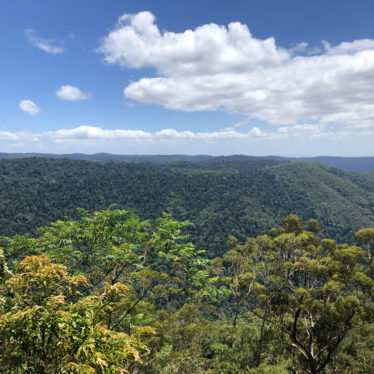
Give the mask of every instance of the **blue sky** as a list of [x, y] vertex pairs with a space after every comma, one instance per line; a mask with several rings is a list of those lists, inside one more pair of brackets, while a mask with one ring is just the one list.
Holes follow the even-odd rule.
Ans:
[[173, 0], [131, 1], [119, 0], [0, 0], [0, 89], [0, 151], [9, 152], [95, 153], [102, 152], [125, 154], [233, 154], [303, 156], [324, 155], [373, 156], [374, 132], [374, 2], [367, 0], [318, 0], [314, 1], [286, 0], [179, 1]]

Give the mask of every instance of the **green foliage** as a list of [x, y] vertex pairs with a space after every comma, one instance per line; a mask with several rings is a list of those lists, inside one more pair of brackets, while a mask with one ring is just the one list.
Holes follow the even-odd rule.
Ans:
[[248, 239], [244, 245], [240, 245], [235, 237], [230, 236], [228, 242], [229, 250], [223, 257], [212, 260], [208, 270], [214, 275], [219, 277], [221, 282], [231, 293], [235, 307], [233, 311], [233, 328], [235, 329], [240, 311], [242, 309], [248, 308], [248, 302], [252, 295], [262, 289], [262, 285], [257, 282], [257, 270], [255, 263], [258, 259], [259, 247], [254, 239]]
[[2, 248], [0, 248], [0, 280], [2, 279], [6, 276], [10, 274], [5, 257], [4, 252]]
[[115, 307], [114, 298], [125, 298], [127, 288], [121, 284], [105, 287], [103, 292], [84, 297], [79, 290], [88, 284], [84, 276], [70, 276], [65, 266], [51, 263], [45, 255], [25, 257], [19, 266], [19, 272], [5, 282], [3, 291], [4, 300], [0, 317], [0, 365], [3, 373], [109, 373], [124, 372], [130, 362], [141, 361], [140, 354], [145, 351], [144, 334], [153, 334], [154, 330], [148, 327], [139, 328], [133, 327], [131, 335], [111, 330], [105, 323], [107, 311]]
[[285, 233], [289, 233], [300, 234], [303, 230], [302, 224], [301, 223], [298, 217], [294, 214], [289, 214], [283, 221], [283, 228], [285, 232]]
[[276, 158], [264, 158], [222, 157], [201, 162], [173, 163], [162, 165], [123, 163], [118, 162], [104, 163], [75, 160], [32, 158], [26, 159], [0, 160], [0, 235], [9, 235], [29, 233], [34, 236], [37, 228], [68, 216], [77, 219], [76, 206], [82, 207], [90, 212], [105, 209], [113, 203], [128, 210], [133, 210], [142, 218], [156, 219], [164, 210], [179, 220], [190, 220], [193, 224], [187, 229], [193, 243], [200, 249], [206, 250], [209, 258], [223, 255], [226, 249], [226, 240], [229, 235], [234, 235], [242, 242], [249, 236], [253, 237], [267, 233], [271, 228], [281, 225], [284, 217], [291, 213], [297, 214], [304, 225], [311, 216], [321, 223], [322, 231], [321, 236], [332, 237], [339, 241], [353, 244], [355, 231], [374, 225], [374, 174], [350, 173], [318, 164], [280, 161]]
[[[365, 320], [366, 311], [372, 306], [371, 290], [374, 284], [373, 279], [366, 275], [365, 258], [363, 251], [357, 247], [351, 247], [347, 245], [335, 246], [320, 240], [313, 232], [299, 231], [299, 225], [293, 225], [297, 230], [284, 229], [290, 233], [280, 235], [272, 239], [273, 244], [261, 248], [264, 260], [262, 264], [262, 277], [265, 287], [265, 291], [261, 299], [264, 310], [270, 310], [265, 318], [278, 324], [287, 337], [290, 346], [294, 351], [294, 366], [308, 373], [319, 373], [324, 371], [339, 350], [342, 343], [350, 331], [362, 325]], [[297, 222], [293, 216], [291, 222]], [[284, 225], [289, 225], [287, 218]], [[327, 243], [329, 250], [325, 250]]]
[[308, 223], [308, 230], [313, 233], [317, 235], [318, 234], [321, 232], [321, 228], [318, 221], [314, 219], [310, 219]]
[[40, 229], [42, 234], [38, 239], [19, 236], [12, 238], [3, 238], [3, 246], [10, 257], [18, 257], [21, 252], [25, 255], [39, 253], [45, 253], [55, 262], [63, 264], [72, 272], [87, 274], [91, 284], [97, 288], [106, 283], [111, 284], [124, 280], [131, 286], [129, 292], [135, 303], [140, 299], [144, 301], [149, 297], [153, 300], [157, 295], [167, 298], [196, 289], [202, 289], [211, 287], [205, 268], [207, 260], [197, 256], [203, 252], [197, 252], [192, 244], [187, 242], [187, 237], [181, 231], [189, 225], [188, 221], [180, 222], [173, 219], [168, 214], [164, 214], [154, 222], [140, 220], [135, 214], [129, 211], [112, 208], [91, 214], [82, 209], [77, 210], [81, 218], [54, 222], [50, 226]]
[[[352, 371], [361, 372], [358, 358], [364, 355], [357, 350], [353, 351], [350, 341], [354, 341], [359, 346], [365, 346], [365, 341], [361, 339], [373, 319], [373, 309], [372, 290], [374, 285], [369, 255], [365, 256], [361, 248], [347, 245], [337, 245], [334, 241], [327, 239], [322, 240], [316, 235], [319, 231], [319, 224], [315, 219], [308, 223], [311, 231], [304, 230], [297, 216], [290, 215], [284, 219], [283, 227], [271, 230], [271, 236], [261, 236], [254, 239], [248, 239], [245, 245], [240, 245], [235, 237], [229, 237], [229, 250], [223, 258], [217, 258], [212, 261], [209, 268], [211, 272], [220, 276], [221, 282], [227, 284], [231, 291], [229, 315], [233, 317], [233, 328], [231, 332], [231, 347], [235, 346], [236, 322], [249, 310], [263, 323], [256, 333], [252, 332], [252, 352], [256, 353], [246, 368], [242, 367], [238, 372], [256, 372], [267, 365], [279, 365], [280, 363], [266, 362], [266, 354], [275, 346], [284, 348], [278, 350], [274, 357], [284, 357], [284, 370], [293, 368], [299, 372], [311, 373], [336, 372], [351, 372], [343, 370], [350, 349], [356, 359]], [[371, 228], [358, 231], [356, 238], [364, 244], [371, 241]], [[370, 366], [371, 354], [366, 351], [365, 368]], [[269, 343], [268, 328], [274, 331]], [[355, 333], [362, 330], [362, 335]], [[240, 365], [240, 359], [236, 363]]]
[[366, 251], [367, 251], [367, 255], [370, 261], [373, 262], [374, 246], [374, 228], [365, 228], [367, 229], [362, 229], [356, 232], [355, 236], [357, 241], [359, 245], [363, 246]]
[[150, 352], [145, 344], [155, 331], [146, 325], [153, 319], [154, 308], [180, 299], [182, 295], [211, 292], [214, 286], [205, 269], [206, 260], [198, 257], [193, 245], [187, 242], [181, 231], [189, 222], [177, 222], [166, 213], [153, 223], [141, 220], [131, 212], [111, 208], [107, 210], [90, 214], [83, 210], [78, 211], [81, 219], [58, 221], [42, 229], [42, 235], [36, 239], [19, 236], [1, 239], [6, 253], [14, 259], [29, 254], [40, 254], [26, 257], [20, 263], [12, 261], [13, 276], [8, 271], [3, 253], [0, 258], [3, 278], [9, 273], [1, 292], [0, 337], [0, 365], [5, 372], [51, 372], [55, 373], [76, 372], [126, 372], [142, 362], [141, 355], [147, 356]]
[[374, 361], [374, 306], [372, 295], [374, 285], [372, 255], [374, 237], [372, 228], [358, 230], [356, 239], [363, 249], [322, 237], [318, 220], [310, 220], [307, 232], [296, 214], [287, 215], [281, 226], [263, 235], [242, 242], [234, 236], [228, 237], [228, 252], [209, 261], [190, 242], [185, 234], [190, 222], [178, 222], [167, 213], [154, 220], [143, 220], [132, 212], [111, 208], [93, 213], [80, 209], [76, 218], [57, 221], [41, 229], [39, 238], [31, 238], [20, 235], [0, 238], [0, 367], [2, 373], [186, 373], [259, 374], [282, 373], [354, 373], [371, 373]]

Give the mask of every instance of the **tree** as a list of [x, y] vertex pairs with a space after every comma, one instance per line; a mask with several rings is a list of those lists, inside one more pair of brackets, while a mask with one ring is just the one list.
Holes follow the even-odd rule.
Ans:
[[57, 221], [39, 231], [43, 234], [37, 239], [18, 236], [11, 238], [3, 238], [3, 247], [10, 257], [22, 258], [22, 255], [43, 253], [48, 255], [52, 261], [65, 265], [69, 271], [78, 274], [85, 273], [90, 283], [90, 292], [107, 284], [112, 284], [124, 280], [128, 286], [128, 305], [123, 305], [123, 315], [118, 320], [135, 311], [135, 307], [141, 302], [158, 299], [160, 303], [182, 295], [193, 290], [211, 286], [205, 267], [207, 260], [198, 256], [203, 252], [197, 251], [182, 232], [189, 224], [188, 220], [180, 223], [165, 213], [154, 222], [142, 220], [132, 212], [111, 207], [107, 210], [91, 213], [79, 208], [80, 219], [69, 219]]
[[362, 229], [356, 232], [355, 236], [357, 241], [359, 245], [363, 246], [367, 253], [367, 256], [371, 263], [373, 262], [374, 242], [374, 228], [365, 228], [367, 229]]
[[230, 236], [228, 242], [229, 250], [222, 258], [218, 257], [211, 261], [209, 269], [212, 274], [220, 277], [220, 280], [227, 289], [233, 298], [235, 306], [233, 310], [232, 323], [234, 329], [235, 329], [241, 308], [249, 309], [248, 301], [261, 286], [257, 281], [255, 261], [258, 254], [258, 245], [254, 239], [249, 238], [244, 245], [240, 245], [235, 237]]
[[117, 308], [121, 299], [126, 297], [127, 287], [120, 283], [104, 287], [103, 292], [84, 297], [80, 291], [88, 285], [85, 276], [71, 276], [64, 265], [51, 263], [45, 255], [25, 257], [19, 266], [19, 271], [6, 281], [2, 290], [3, 298], [0, 317], [0, 364], [3, 373], [126, 373], [130, 362], [141, 361], [141, 353], [146, 352], [145, 337], [155, 332], [149, 327], [133, 327], [130, 334], [113, 331], [106, 323], [108, 313]]
[[189, 222], [176, 222], [170, 215], [164, 214], [154, 221], [142, 220], [131, 212], [111, 208], [101, 212], [89, 213], [81, 209], [79, 219], [58, 221], [43, 229], [39, 238], [19, 236], [0, 238], [0, 363], [1, 373], [192, 373], [287, 373], [292, 369], [294, 373], [327, 374], [347, 372], [357, 374], [368, 371], [374, 361], [371, 351], [374, 344], [373, 264], [368, 257], [372, 249], [371, 229], [360, 230], [355, 236], [365, 249], [321, 238], [319, 223], [314, 220], [309, 221], [309, 231], [305, 231], [296, 215], [285, 217], [282, 227], [271, 230], [270, 234], [248, 239], [242, 244], [233, 236], [229, 237], [229, 250], [224, 256], [210, 261], [202, 258], [182, 232]]
[[[323, 372], [332, 359], [336, 355], [348, 333], [361, 324], [372, 303], [371, 289], [374, 281], [365, 272], [365, 257], [361, 248], [345, 245], [337, 245], [331, 240], [320, 240], [314, 233], [300, 230], [300, 226], [296, 224], [291, 226], [283, 227], [287, 233], [281, 234], [276, 237], [258, 240], [263, 257], [262, 268], [262, 278], [266, 291], [260, 298], [265, 308], [270, 308], [270, 314], [267, 318], [269, 322], [277, 323], [287, 338], [291, 352], [293, 352], [295, 369], [314, 374]], [[293, 216], [292, 222], [296, 221]]]
[[[2, 314], [0, 321], [0, 366], [10, 372], [62, 372], [125, 372], [136, 366], [150, 355], [146, 345], [155, 331], [147, 325], [154, 320], [154, 310], [168, 303], [176, 308], [189, 292], [193, 294], [215, 288], [205, 269], [207, 261], [199, 257], [194, 247], [181, 232], [188, 222], [178, 222], [165, 214], [153, 223], [141, 220], [131, 212], [112, 208], [91, 214], [80, 209], [81, 219], [58, 221], [43, 229], [40, 238], [15, 237], [2, 239], [3, 248], [10, 257], [14, 275], [5, 281], [1, 299]], [[3, 255], [0, 259], [1, 274], [8, 272]], [[33, 253], [18, 264], [16, 260], [29, 253]]]
[[0, 248], [0, 280], [6, 276], [11, 274], [8, 269], [7, 263], [5, 257], [4, 252], [2, 248]]
[[321, 228], [318, 221], [315, 219], [310, 219], [308, 223], [308, 230], [316, 235], [320, 234]]

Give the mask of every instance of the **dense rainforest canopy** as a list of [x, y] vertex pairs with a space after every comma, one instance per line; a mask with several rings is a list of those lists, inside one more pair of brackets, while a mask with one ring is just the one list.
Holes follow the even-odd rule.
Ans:
[[0, 160], [0, 235], [26, 234], [37, 235], [37, 227], [46, 225], [51, 221], [67, 217], [76, 217], [76, 206], [92, 211], [105, 209], [113, 203], [122, 208], [135, 211], [140, 217], [155, 219], [165, 210], [179, 220], [190, 220], [192, 224], [188, 230], [192, 241], [198, 248], [206, 250], [209, 258], [225, 253], [227, 236], [234, 235], [242, 242], [248, 237], [264, 234], [273, 227], [280, 225], [284, 216], [292, 213], [297, 214], [305, 225], [310, 217], [316, 219], [321, 223], [323, 235], [332, 237], [341, 242], [354, 243], [354, 233], [361, 228], [374, 226], [374, 173], [351, 173], [315, 163], [286, 162], [277, 158], [245, 158], [239, 157], [213, 158], [198, 162], [180, 161], [163, 165], [144, 163], [139, 164], [120, 162], [105, 163], [62, 159], [49, 159], [37, 158]]
[[372, 373], [374, 366], [374, 330], [373, 279], [374, 229], [366, 228], [358, 231], [355, 238], [362, 247], [339, 244], [322, 236], [319, 222], [312, 218], [305, 229], [296, 215], [288, 215], [280, 226], [271, 230], [269, 234], [250, 238], [242, 243], [234, 236], [228, 237], [227, 252], [209, 261], [183, 234], [189, 222], [178, 222], [166, 213], [155, 220], [142, 220], [130, 211], [110, 209], [92, 214], [80, 209], [78, 218], [54, 222], [41, 230], [39, 238], [17, 236], [0, 238], [0, 365], [2, 373], [256, 373]]
[[77, 153], [69, 154], [54, 154], [32, 153], [0, 153], [0, 159], [26, 158], [34, 157], [45, 158], [66, 159], [109, 162], [123, 162], [146, 163], [152, 163], [163, 164], [179, 162], [189, 162], [200, 163], [201, 167], [209, 167], [213, 164], [223, 166], [234, 162], [249, 163], [266, 163], [268, 164], [286, 162], [291, 160], [309, 162], [317, 162], [345, 170], [352, 171], [374, 171], [374, 157], [337, 157], [327, 156], [290, 158], [275, 156], [247, 156], [243, 155], [221, 156], [195, 155], [197, 156], [183, 155], [120, 155], [104, 153], [88, 154]]

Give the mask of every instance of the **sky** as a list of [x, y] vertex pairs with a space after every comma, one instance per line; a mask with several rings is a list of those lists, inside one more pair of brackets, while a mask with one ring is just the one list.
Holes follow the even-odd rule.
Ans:
[[370, 0], [148, 0], [0, 0], [0, 152], [83, 153], [105, 152], [119, 154], [175, 154], [315, 156], [320, 155], [343, 156], [374, 156], [374, 1]]

